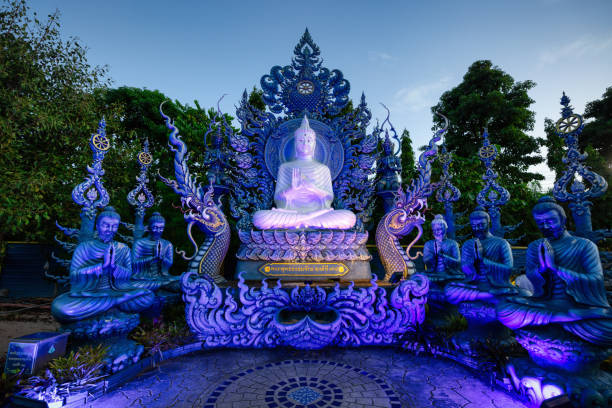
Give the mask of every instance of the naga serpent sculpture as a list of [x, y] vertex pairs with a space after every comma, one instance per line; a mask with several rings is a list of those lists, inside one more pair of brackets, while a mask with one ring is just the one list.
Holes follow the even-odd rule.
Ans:
[[[228, 221], [213, 199], [213, 190], [212, 183], [205, 193], [201, 183], [197, 183], [197, 177], [193, 177], [190, 173], [187, 162], [189, 157], [186, 146], [179, 134], [179, 130], [174, 123], [162, 110], [163, 102], [160, 106], [160, 114], [165, 120], [166, 126], [171, 130], [168, 146], [174, 154], [174, 160], [175, 180], [167, 179], [159, 175], [162, 181], [181, 197], [181, 208], [185, 220], [188, 224], [187, 233], [195, 251], [191, 257], [186, 257], [184, 251], [177, 251], [183, 258], [190, 261], [187, 272], [196, 272], [211, 279], [216, 284], [228, 283], [221, 273], [221, 267], [229, 247], [231, 231]], [[194, 224], [206, 235], [204, 242], [198, 247], [191, 233]]]
[[[416, 259], [421, 253], [417, 253], [413, 258], [410, 254], [410, 250], [423, 234], [422, 225], [425, 220], [424, 211], [427, 207], [427, 199], [433, 192], [433, 186], [430, 181], [432, 168], [431, 163], [436, 157], [438, 148], [437, 143], [448, 128], [449, 123], [445, 115], [435, 112], [445, 120], [445, 126], [434, 134], [425, 151], [419, 156], [418, 165], [418, 175], [404, 191], [401, 186], [398, 190], [394, 208], [383, 216], [377, 227], [376, 234], [376, 243], [381, 261], [385, 270], [384, 280], [388, 281], [396, 273], [401, 273], [404, 278], [414, 272], [412, 260]], [[405, 251], [402, 248], [399, 239], [411, 232], [415, 227], [419, 233], [410, 243]]]

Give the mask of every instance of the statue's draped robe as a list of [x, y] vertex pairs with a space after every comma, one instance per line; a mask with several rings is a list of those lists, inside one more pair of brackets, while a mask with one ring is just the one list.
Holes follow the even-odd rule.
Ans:
[[[129, 280], [132, 273], [130, 249], [124, 244], [116, 242], [104, 243], [96, 238], [79, 244], [73, 255], [70, 269], [71, 291], [59, 296], [52, 302], [52, 314], [60, 323], [71, 323], [92, 317], [105, 312], [115, 307], [126, 313], [134, 313], [148, 308], [154, 300], [154, 295], [150, 290], [133, 287]], [[109, 245], [113, 245], [115, 254], [115, 268], [111, 276], [103, 267], [105, 254]]]
[[[169, 275], [168, 271], [173, 263], [173, 244], [164, 239], [153, 240], [148, 237], [134, 241], [132, 252], [132, 262], [133, 274], [131, 278], [133, 286], [149, 289], [155, 291], [162, 288], [174, 291], [180, 290], [179, 280], [180, 276]], [[161, 245], [161, 260], [155, 256], [158, 245]]]
[[[348, 229], [354, 226], [356, 219], [355, 215], [347, 210], [334, 210], [331, 206], [333, 199], [333, 192], [331, 175], [328, 167], [314, 160], [296, 160], [281, 164], [278, 173], [275, 194], [275, 202], [277, 209], [257, 211], [253, 217], [253, 224], [259, 229], [284, 229], [307, 228], [342, 229]], [[289, 204], [281, 194], [292, 186], [293, 169], [300, 169], [302, 179], [308, 180], [315, 186], [326, 193], [324, 199], [313, 200], [312, 197], [298, 197]]]
[[528, 247], [526, 257], [526, 273], [535, 290], [532, 297], [509, 297], [497, 307], [499, 320], [505, 325], [513, 329], [534, 325], [561, 324], [564, 329], [589, 342], [603, 346], [612, 347], [612, 310], [607, 300], [603, 279], [603, 274], [597, 246], [588, 239], [571, 236], [566, 232], [559, 240], [549, 240], [554, 252], [554, 259], [558, 272], [548, 270], [543, 276], [539, 271], [539, 249], [542, 239], [532, 242]]
[[431, 281], [441, 281], [449, 279], [458, 279], [464, 276], [459, 269], [460, 263], [459, 247], [456, 241], [449, 239], [445, 239], [440, 243], [441, 253], [436, 257], [434, 245], [436, 240], [427, 241], [424, 246], [423, 257], [424, 264], [427, 266], [427, 275]]
[[466, 301], [484, 300], [490, 302], [494, 302], [496, 296], [511, 294], [516, 294], [517, 290], [513, 288], [509, 281], [513, 265], [513, 258], [510, 244], [505, 240], [490, 234], [484, 239], [480, 240], [483, 250], [483, 256], [484, 260], [477, 265], [474, 243], [474, 239], [467, 240], [462, 246], [461, 259], [462, 270], [466, 277], [466, 282], [452, 282], [446, 285], [444, 292], [448, 302], [454, 304]]

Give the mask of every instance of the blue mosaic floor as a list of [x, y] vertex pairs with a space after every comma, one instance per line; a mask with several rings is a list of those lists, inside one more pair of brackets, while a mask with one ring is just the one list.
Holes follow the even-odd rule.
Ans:
[[474, 377], [470, 372], [455, 363], [412, 354], [389, 348], [366, 348], [353, 350], [331, 349], [315, 352], [303, 352], [285, 349], [269, 350], [227, 350], [202, 352], [165, 362], [156, 370], [143, 374], [133, 381], [88, 405], [95, 408], [110, 407], [160, 407], [237, 408], [253, 407], [262, 408], [314, 408], [337, 407], [355, 408], [386, 407], [390, 408], [411, 407], [417, 408], [440, 407], [446, 408], [459, 407], [525, 407], [521, 403], [499, 390], [492, 391], [490, 387]]

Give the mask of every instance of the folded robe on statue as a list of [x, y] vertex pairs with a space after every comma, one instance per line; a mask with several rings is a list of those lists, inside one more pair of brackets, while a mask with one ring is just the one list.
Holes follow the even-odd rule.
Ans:
[[534, 287], [534, 296], [525, 298], [511, 297], [498, 305], [498, 317], [503, 324], [513, 329], [534, 325], [545, 325], [553, 323], [560, 323], [564, 329], [589, 342], [606, 347], [612, 347], [612, 310], [607, 300], [603, 280], [603, 274], [597, 246], [588, 239], [571, 236], [566, 232], [561, 239], [549, 241], [554, 251], [554, 259], [557, 271], [548, 271], [543, 276], [539, 271], [540, 262], [538, 253], [542, 239], [532, 242], [528, 247], [526, 257], [526, 275]]
[[[133, 287], [129, 279], [132, 273], [131, 266], [131, 256], [129, 248], [124, 244], [116, 242], [105, 243], [97, 239], [93, 239], [79, 244], [74, 253], [70, 268], [71, 289], [69, 293], [62, 294], [55, 299], [52, 304], [52, 314], [59, 321], [63, 323], [71, 323], [95, 316], [115, 307], [124, 312], [131, 313], [146, 309], [153, 303], [154, 295], [150, 290]], [[110, 244], [114, 247], [116, 268], [112, 271], [112, 275], [103, 268], [105, 254]]]
[[[177, 281], [180, 280], [180, 276], [169, 275], [168, 270], [173, 265], [173, 244], [164, 239], [156, 240], [152, 240], [148, 238], [138, 239], [133, 245], [132, 254], [132, 266], [134, 273], [131, 278], [132, 280], [132, 286], [149, 289], [154, 291], [167, 285], [174, 285], [180, 288]], [[160, 244], [162, 257], [161, 259], [156, 257], [157, 247]]]
[[476, 260], [474, 239], [467, 240], [462, 247], [461, 259], [462, 269], [468, 282], [453, 282], [448, 284], [444, 290], [447, 301], [453, 304], [467, 301], [484, 300], [493, 300], [496, 295], [516, 293], [516, 289], [511, 286], [509, 279], [513, 265], [513, 258], [511, 248], [508, 242], [501, 238], [490, 235], [480, 242], [483, 248], [483, 261], [476, 265]]

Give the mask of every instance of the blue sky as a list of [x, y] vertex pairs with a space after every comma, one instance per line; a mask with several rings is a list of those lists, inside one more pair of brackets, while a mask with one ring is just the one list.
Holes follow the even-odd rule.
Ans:
[[[289, 64], [294, 48], [306, 26], [321, 50], [325, 67], [341, 69], [351, 84], [351, 98], [358, 99], [364, 90], [374, 118], [384, 120], [383, 102], [391, 109], [391, 120], [398, 132], [405, 128], [409, 130], [415, 147], [425, 144], [431, 135], [432, 116], [429, 111], [443, 92], [457, 85], [471, 63], [479, 59], [488, 59], [519, 81], [531, 79], [538, 85], [530, 91], [537, 120], [533, 136], [544, 136], [544, 117], [556, 120], [560, 115], [559, 99], [563, 90], [568, 94], [577, 113], [582, 113], [587, 102], [600, 98], [606, 87], [612, 86], [612, 0], [572, 2], [568, 0], [392, 1], [180, 1], [170, 2], [129, 0], [96, 2], [84, 0], [29, 0], [30, 6], [42, 16], [60, 9], [63, 35], [77, 36], [89, 48], [88, 59], [93, 64], [109, 66], [114, 86], [133, 86], [159, 90], [175, 100], [192, 104], [195, 98], [204, 106], [214, 106], [221, 95], [228, 93], [220, 106], [224, 111], [232, 114], [244, 88], [251, 89], [272, 66]], [[548, 176], [546, 166], [537, 169]], [[553, 182], [549, 175], [545, 185]]]

